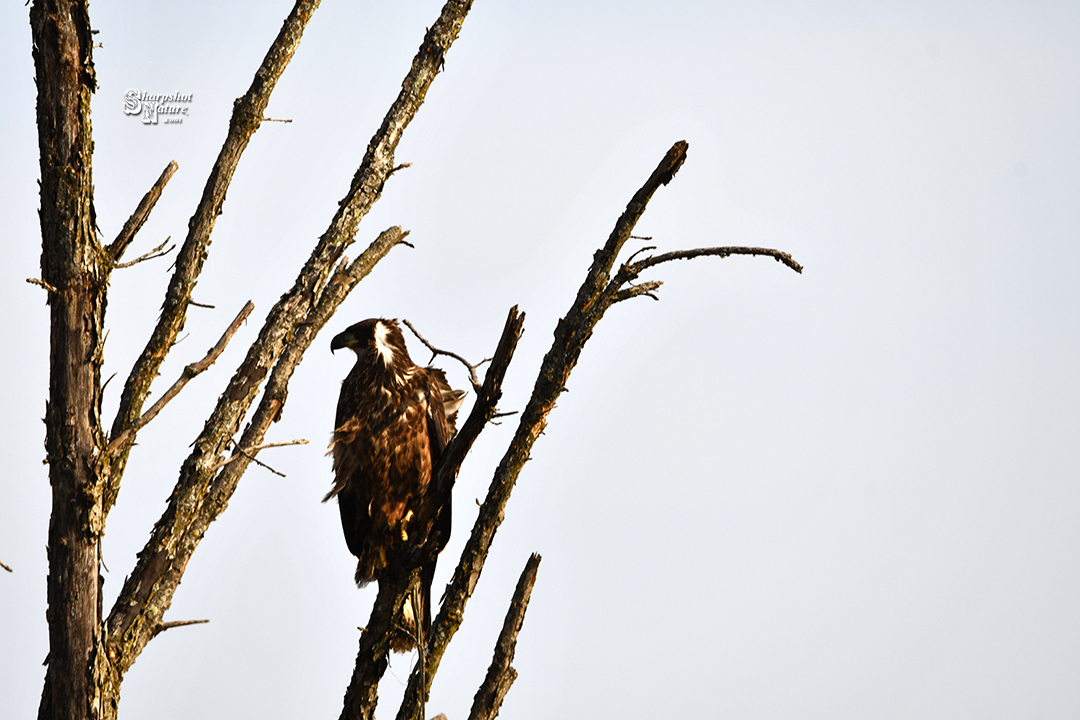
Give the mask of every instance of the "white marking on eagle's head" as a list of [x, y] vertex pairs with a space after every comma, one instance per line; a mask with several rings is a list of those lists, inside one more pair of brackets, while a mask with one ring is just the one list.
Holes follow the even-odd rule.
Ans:
[[389, 333], [389, 328], [384, 322], [379, 321], [375, 323], [374, 332], [374, 339], [375, 349], [385, 365], [390, 366], [393, 356], [393, 348], [388, 344], [386, 339]]

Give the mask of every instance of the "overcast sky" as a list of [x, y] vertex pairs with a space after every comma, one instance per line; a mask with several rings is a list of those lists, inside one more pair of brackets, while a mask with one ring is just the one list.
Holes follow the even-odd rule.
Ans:
[[[193, 557], [166, 620], [210, 619], [157, 637], [125, 678], [120, 709], [123, 718], [336, 718], [375, 589], [356, 590], [335, 507], [319, 503], [332, 482], [327, 443], [339, 386], [353, 358], [328, 352], [333, 333], [367, 316], [408, 317], [432, 341], [476, 360], [491, 353], [509, 306], [526, 311], [526, 333], [508, 376], [504, 410], [523, 407], [554, 328], [619, 213], [674, 141], [689, 141], [688, 163], [657, 195], [635, 232], [663, 251], [710, 245], [777, 246], [807, 267], [801, 276], [766, 258], [704, 259], [654, 268], [661, 302], [641, 298], [615, 307], [599, 326], [521, 477], [481, 582], [436, 681], [428, 711], [463, 720], [485, 669], [517, 576], [532, 550], [544, 555], [514, 662], [520, 674], [502, 709], [507, 718], [1067, 718], [1080, 716], [1080, 4], [1067, 2], [727, 2], [477, 2], [396, 156], [413, 167], [392, 177], [351, 255], [391, 224], [409, 228], [415, 249], [397, 248], [351, 296], [295, 374], [285, 412], [267, 440], [311, 439], [311, 444], [261, 453], [285, 478], [253, 466]], [[189, 445], [259, 327], [327, 225], [440, 3], [324, 2], [266, 111], [292, 124], [264, 123], [234, 178], [194, 300], [183, 339], [163, 368], [158, 393], [211, 345], [248, 298], [257, 310], [212, 371], [198, 378], [140, 436], [104, 540], [106, 603], [111, 603], [161, 512]], [[182, 238], [232, 111], [291, 5], [290, 2], [91, 4], [99, 87], [93, 107], [97, 223], [110, 240], [170, 159], [180, 167], [130, 253]], [[24, 279], [40, 276], [34, 81], [26, 7], [11, 1], [0, 6], [0, 200], [5, 471], [0, 490], [0, 593], [0, 699], [5, 717], [34, 717], [44, 678], [46, 542], [50, 498], [43, 444], [49, 332], [44, 292]], [[105, 419], [110, 424], [122, 382], [154, 323], [170, 268], [167, 258], [115, 272], [107, 313]], [[512, 430], [513, 421], [486, 430], [457, 482], [454, 535], [435, 579], [441, 590]], [[122, 112], [125, 90], [193, 95], [182, 124], [145, 125]], [[382, 686], [383, 717], [392, 716], [412, 659], [397, 656]], [[467, 385], [461, 369], [440, 359], [458, 388]]]

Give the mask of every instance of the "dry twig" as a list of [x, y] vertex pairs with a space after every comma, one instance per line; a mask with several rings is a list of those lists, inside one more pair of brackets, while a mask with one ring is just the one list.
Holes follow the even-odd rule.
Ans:
[[113, 268], [118, 269], [127, 268], [147, 260], [154, 259], [165, 255], [175, 249], [175, 244], [164, 250], [166, 244], [171, 240], [171, 235], [158, 246], [129, 262], [119, 263], [114, 264]]
[[156, 636], [164, 631], [178, 627], [200, 624], [205, 624], [210, 621], [207, 619], [201, 619], [197, 620], [175, 621], [160, 623], [154, 627], [153, 636]]
[[486, 358], [475, 364], [471, 364], [461, 356], [453, 352], [439, 349], [435, 347], [420, 334], [407, 318], [402, 321], [432, 354], [431, 363], [439, 355], [447, 356], [456, 360], [466, 367], [469, 373], [470, 382], [473, 387], [474, 391], [479, 391], [480, 387], [480, 383], [476, 374], [476, 370], [485, 364], [491, 361], [491, 358]]
[[245, 457], [249, 460], [257, 464], [282, 478], [287, 476], [257, 459], [256, 454], [260, 451], [268, 448], [298, 445], [305, 445], [310, 442], [306, 439], [295, 439], [290, 441], [282, 441], [270, 443], [266, 443], [250, 448], [243, 448], [234, 444], [234, 454], [218, 462], [213, 468], [215, 471], [241, 457]]
[[43, 288], [50, 293], [57, 294], [59, 291], [53, 286], [47, 282], [41, 279], [35, 278], [27, 278], [25, 282], [39, 286]]

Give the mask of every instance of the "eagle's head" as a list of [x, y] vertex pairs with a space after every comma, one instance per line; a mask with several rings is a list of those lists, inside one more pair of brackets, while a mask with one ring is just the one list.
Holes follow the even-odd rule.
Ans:
[[334, 337], [331, 342], [331, 352], [344, 348], [351, 348], [356, 354], [359, 361], [381, 362], [385, 367], [407, 367], [412, 365], [401, 330], [395, 320], [373, 318], [356, 323]]

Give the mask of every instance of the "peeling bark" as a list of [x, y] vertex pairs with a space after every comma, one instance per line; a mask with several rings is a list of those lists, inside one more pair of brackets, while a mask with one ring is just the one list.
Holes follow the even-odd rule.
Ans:
[[50, 313], [50, 384], [46, 415], [46, 447], [53, 501], [48, 544], [49, 573], [47, 583], [50, 653], [39, 713], [40, 720], [101, 718], [104, 699], [100, 679], [107, 661], [101, 657], [101, 583], [99, 569], [102, 522], [101, 486], [108, 480], [100, 418], [100, 379], [102, 332], [106, 302], [107, 258], [96, 236], [93, 200], [90, 101], [95, 85], [90, 28], [85, 3], [36, 2], [30, 13], [38, 94], [37, 111], [41, 181], [42, 279], [47, 288]]

